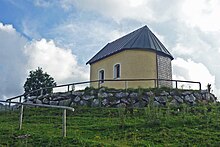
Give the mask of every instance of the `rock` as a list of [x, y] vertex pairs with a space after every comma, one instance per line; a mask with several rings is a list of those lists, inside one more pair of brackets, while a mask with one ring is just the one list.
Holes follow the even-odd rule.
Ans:
[[146, 95], [142, 97], [142, 100], [148, 103], [149, 101], [149, 97]]
[[79, 104], [82, 106], [87, 106], [88, 104], [88, 102], [84, 100], [80, 100]]
[[158, 101], [154, 101], [153, 104], [153, 106], [160, 106], [160, 103]]
[[50, 103], [48, 104], [53, 105], [57, 105], [58, 103], [58, 101], [50, 101]]
[[170, 105], [174, 106], [178, 106], [179, 104], [177, 100], [175, 99], [173, 99], [170, 103]]
[[154, 94], [152, 91], [148, 91], [150, 92], [146, 92], [145, 94], [150, 97], [155, 95]]
[[27, 99], [31, 101], [32, 101], [38, 97], [36, 96], [32, 96]]
[[98, 107], [100, 103], [99, 99], [94, 99], [92, 102], [91, 106], [94, 107]]
[[77, 96], [74, 98], [74, 102], [78, 102], [82, 99], [78, 96]]
[[179, 103], [183, 103], [184, 102], [183, 99], [179, 96], [174, 96], [174, 99]]
[[126, 97], [130, 94], [127, 93], [121, 92], [120, 93], [116, 93], [115, 96], [117, 98], [121, 98]]
[[49, 104], [49, 100], [46, 98], [45, 97], [42, 101], [43, 104]]
[[162, 96], [168, 96], [170, 94], [168, 92], [164, 91], [163, 91], [159, 94]]
[[186, 95], [184, 98], [185, 100], [191, 104], [194, 104], [196, 99], [193, 94], [189, 94], [191, 95]]
[[63, 100], [59, 102], [59, 106], [70, 106], [71, 102], [71, 99], [66, 99], [68, 100]]
[[77, 96], [81, 96], [85, 94], [83, 93], [85, 92], [75, 91], [74, 90], [73, 95]]
[[185, 91], [183, 92], [182, 93], [183, 96], [191, 95], [193, 93], [190, 91]]
[[102, 93], [98, 93], [98, 97], [105, 98], [109, 97], [107, 96], [109, 95], [105, 92], [100, 92]]
[[202, 95], [200, 93], [196, 92], [192, 95], [194, 95], [196, 99], [201, 100], [203, 99]]
[[86, 95], [82, 97], [82, 99], [87, 100], [94, 99], [95, 96], [92, 96]]
[[38, 99], [36, 99], [35, 103], [38, 104], [42, 104], [42, 101]]
[[108, 93], [108, 97], [113, 97], [113, 94], [112, 93]]
[[163, 98], [161, 95], [160, 97], [156, 97], [153, 99], [163, 105], [166, 105], [167, 99], [167, 98], [163, 96]]
[[138, 93], [136, 93], [132, 92], [129, 96], [132, 98], [137, 98], [138, 97]]
[[125, 108], [126, 106], [126, 104], [122, 103], [116, 104], [116, 107], [119, 108]]
[[123, 98], [122, 100], [121, 98], [121, 103], [125, 103], [127, 106], [129, 104], [128, 100], [127, 100]]
[[102, 105], [105, 106], [108, 104], [107, 98], [106, 100], [105, 98], [102, 102]]

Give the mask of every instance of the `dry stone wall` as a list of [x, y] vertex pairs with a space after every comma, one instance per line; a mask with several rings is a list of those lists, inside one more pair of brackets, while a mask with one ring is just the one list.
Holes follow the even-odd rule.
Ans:
[[46, 104], [53, 105], [69, 106], [73, 107], [77, 106], [98, 107], [145, 107], [149, 105], [160, 106], [165, 106], [170, 105], [177, 106], [185, 103], [189, 105], [196, 105], [200, 103], [216, 103], [216, 97], [212, 94], [208, 93], [206, 90], [200, 91], [190, 91], [192, 90], [185, 91], [172, 89], [170, 90], [127, 90], [128, 91], [102, 88], [98, 89], [89, 89], [89, 88], [82, 91], [75, 91], [60, 93], [47, 94], [47, 95], [35, 97], [34, 96], [30, 97], [26, 100], [26, 103]]

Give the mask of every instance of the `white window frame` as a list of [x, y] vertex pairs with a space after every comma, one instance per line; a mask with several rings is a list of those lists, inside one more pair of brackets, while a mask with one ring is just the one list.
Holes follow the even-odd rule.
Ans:
[[[113, 70], [113, 78], [116, 79], [120, 79], [121, 77], [121, 64], [120, 63], [116, 63], [115, 65], [114, 63]], [[119, 65], [119, 76], [117, 76], [118, 74], [117, 75], [118, 71], [117, 70], [118, 68], [115, 67]]]
[[[104, 69], [100, 69], [98, 72], [98, 79], [100, 80], [100, 84], [101, 84], [105, 82], [101, 80], [106, 80], [105, 79], [105, 70]], [[102, 78], [101, 72], [103, 71], [103, 79]]]

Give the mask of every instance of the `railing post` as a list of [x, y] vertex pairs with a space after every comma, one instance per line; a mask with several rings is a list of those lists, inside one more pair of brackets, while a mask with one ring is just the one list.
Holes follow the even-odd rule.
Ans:
[[178, 83], [179, 82], [175, 81], [176, 85], [176, 90], [178, 87]]
[[11, 104], [11, 100], [9, 100], [9, 109], [10, 111]]
[[201, 92], [201, 83], [199, 81], [199, 89]]
[[63, 124], [62, 131], [63, 137], [66, 137], [66, 109], [63, 109]]
[[19, 130], [23, 129], [22, 128], [22, 124], [23, 116], [23, 108], [24, 110], [22, 103], [21, 106], [20, 112], [19, 125]]
[[125, 81], [125, 89], [127, 92], [128, 83], [127, 82], [129, 81]]
[[100, 79], [98, 82], [98, 90], [100, 87]]
[[69, 91], [69, 84], [68, 86], [68, 93]]
[[21, 103], [21, 99], [22, 97], [20, 95], [19, 100], [20, 104]]

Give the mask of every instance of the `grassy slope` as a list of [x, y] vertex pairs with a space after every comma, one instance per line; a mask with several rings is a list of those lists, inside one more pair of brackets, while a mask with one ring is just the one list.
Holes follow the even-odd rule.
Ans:
[[[62, 128], [62, 111], [54, 109], [32, 108], [25, 108], [24, 113], [23, 129], [19, 132], [18, 127], [18, 123], [19, 111], [11, 112], [0, 112], [0, 146], [188, 146], [196, 145], [199, 146], [218, 146], [220, 143], [220, 114], [219, 116], [220, 109], [219, 104], [211, 106], [204, 106], [190, 107], [182, 106], [179, 108], [151, 108], [135, 109], [133, 116], [123, 108], [118, 109], [102, 108], [76, 108], [76, 112], [68, 112], [67, 123], [67, 137], [63, 139], [61, 136]], [[29, 133], [30, 137], [22, 139], [16, 137]], [[178, 113], [177, 109], [181, 110]]]

